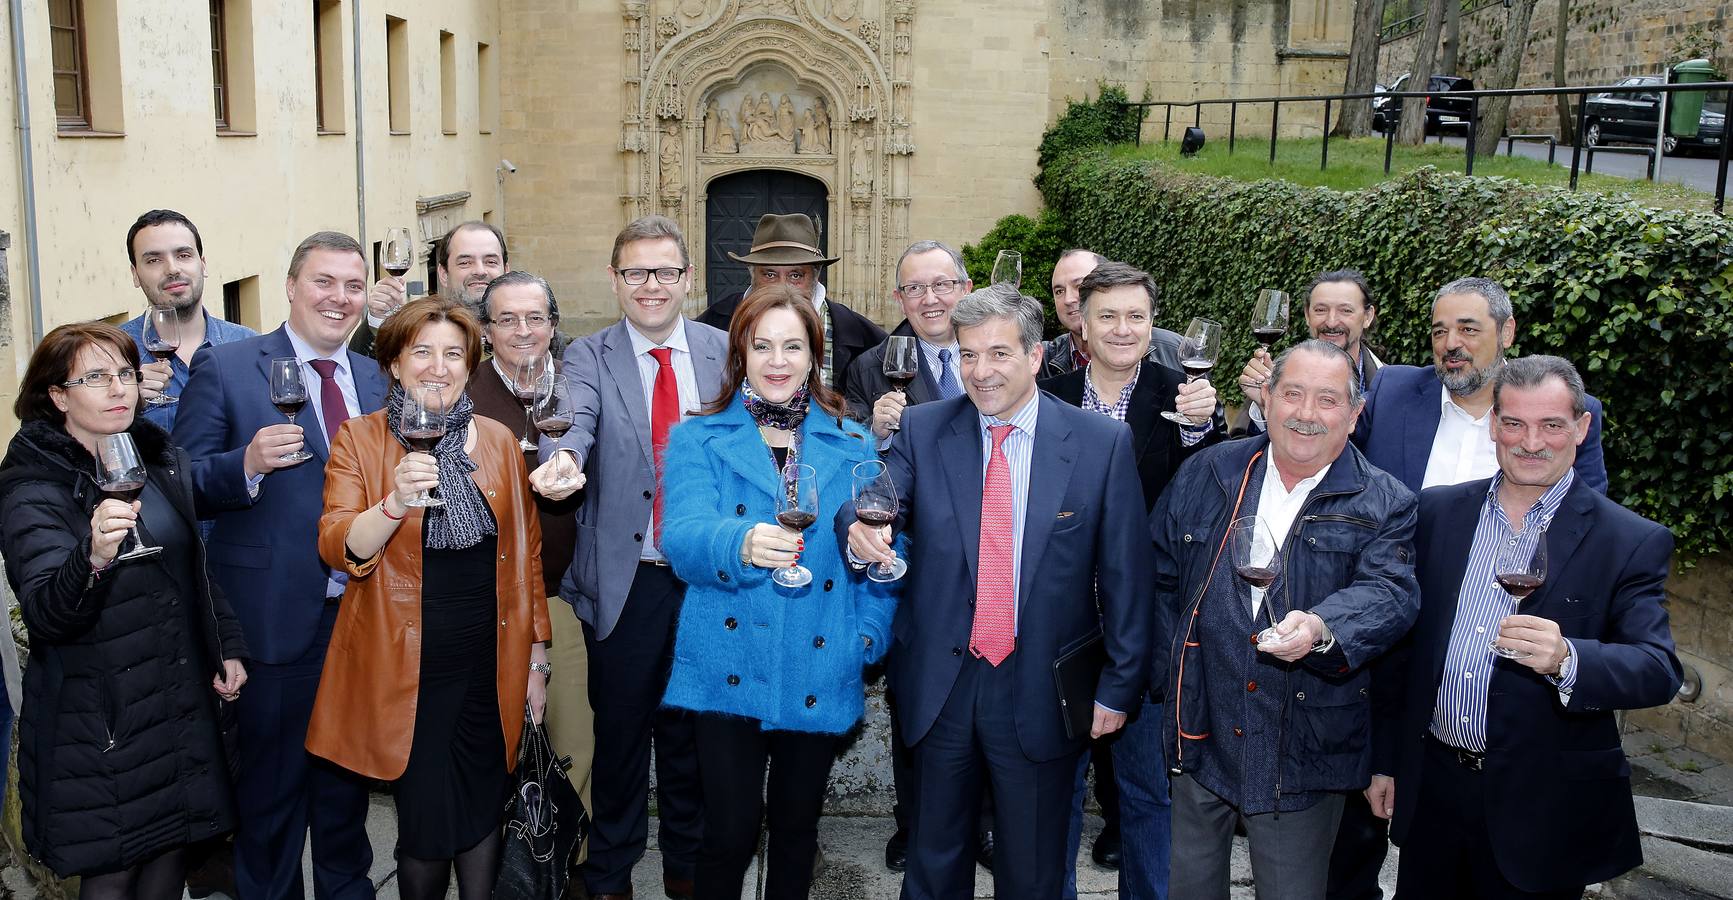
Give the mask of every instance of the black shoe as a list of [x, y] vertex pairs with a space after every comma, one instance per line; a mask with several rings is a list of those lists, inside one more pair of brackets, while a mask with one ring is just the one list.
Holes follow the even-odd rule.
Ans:
[[1097, 865], [1107, 869], [1116, 871], [1120, 869], [1122, 855], [1121, 836], [1117, 825], [1109, 825], [1099, 834], [1092, 847], [1092, 859]]
[[906, 829], [899, 828], [886, 843], [884, 851], [884, 860], [886, 868], [895, 872], [901, 872], [905, 870], [908, 852], [908, 835]]
[[994, 835], [992, 830], [985, 830], [980, 833], [976, 859], [979, 865], [985, 868], [989, 871], [993, 870], [995, 847]]

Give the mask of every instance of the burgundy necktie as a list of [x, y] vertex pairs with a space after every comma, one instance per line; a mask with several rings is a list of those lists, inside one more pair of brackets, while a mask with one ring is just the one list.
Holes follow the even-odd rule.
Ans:
[[653, 456], [656, 478], [656, 491], [654, 503], [654, 538], [659, 549], [663, 522], [663, 503], [662, 476], [663, 456], [669, 432], [680, 419], [676, 377], [672, 364], [672, 348], [659, 347], [648, 350], [659, 365], [653, 387], [651, 429]]
[[335, 379], [337, 363], [330, 359], [313, 359], [308, 362], [321, 378], [320, 393], [321, 413], [326, 434], [328, 447], [335, 436], [339, 427], [349, 418], [349, 412], [340, 387]]
[[991, 425], [992, 448], [983, 487], [976, 601], [970, 641], [971, 652], [996, 667], [1013, 651], [1015, 640], [1015, 613], [1012, 491], [1010, 481], [1010, 466], [1002, 448], [1003, 443], [1013, 429], [1012, 425]]

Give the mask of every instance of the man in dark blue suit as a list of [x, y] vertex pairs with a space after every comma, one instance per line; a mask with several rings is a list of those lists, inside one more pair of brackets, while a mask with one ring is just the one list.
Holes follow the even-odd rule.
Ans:
[[[1584, 886], [1616, 876], [1642, 862], [1628, 771], [1614, 711], [1664, 704], [1682, 681], [1663, 601], [1673, 540], [1669, 530], [1634, 514], [1591, 489], [1573, 469], [1576, 449], [1586, 440], [1590, 420], [1581, 380], [1571, 363], [1557, 357], [1535, 356], [1508, 361], [1494, 379], [1493, 428], [1500, 470], [1493, 478], [1429, 490], [1421, 496], [1416, 543], [1422, 610], [1407, 643], [1378, 668], [1373, 780], [1366, 797], [1377, 814], [1394, 817], [1391, 834], [1402, 849], [1397, 893], [1404, 898], [1578, 898]], [[1543, 584], [1518, 604], [1494, 579], [1504, 556], [1526, 565], [1542, 540], [1548, 553]]]
[[[1499, 284], [1486, 278], [1471, 277], [1454, 280], [1438, 291], [1433, 306], [1431, 333], [1434, 367], [1383, 366], [1374, 378], [1353, 440], [1373, 463], [1415, 490], [1489, 477], [1498, 469], [1488, 429], [1493, 379], [1515, 337], [1516, 324], [1509, 295]], [[1602, 413], [1598, 399], [1585, 397], [1591, 419], [1586, 437], [1576, 456], [1576, 471], [1589, 487], [1604, 494], [1609, 486], [1600, 441]]]
[[[972, 890], [976, 798], [987, 781], [996, 798], [995, 896], [1051, 900], [1062, 893], [1070, 806], [1078, 764], [1089, 738], [1118, 731], [1146, 688], [1153, 613], [1141, 495], [1129, 430], [1120, 422], [1075, 408], [1039, 392], [1041, 315], [1040, 304], [1004, 285], [965, 296], [953, 310], [966, 396], [906, 408], [886, 459], [903, 505], [897, 525], [911, 534], [908, 584], [893, 627], [889, 674], [904, 738], [914, 750], [916, 794], [903, 896], [912, 900], [968, 896]], [[1106, 660], [1095, 686], [1088, 733], [1071, 734], [1055, 680], [1055, 661], [1100, 639]], [[891, 530], [854, 522], [850, 506], [836, 519], [840, 536], [857, 561], [888, 561]]]
[[[366, 783], [305, 753], [304, 739], [345, 578], [320, 562], [316, 542], [330, 438], [346, 419], [379, 410], [387, 386], [375, 362], [345, 349], [343, 341], [362, 313], [366, 299], [366, 266], [360, 245], [347, 235], [320, 231], [299, 244], [290, 263], [286, 287], [290, 313], [285, 325], [267, 334], [198, 351], [182, 399], [174, 437], [190, 455], [199, 516], [216, 521], [207, 547], [212, 574], [232, 601], [253, 653], [248, 689], [239, 704], [241, 762], [236, 801], [244, 816], [236, 840], [236, 880], [241, 900], [298, 900], [304, 896], [301, 862], [304, 837], [311, 828], [315, 898], [345, 900], [374, 896], [368, 872], [373, 857], [365, 830]], [[272, 360], [297, 359], [309, 401], [300, 414], [301, 425], [287, 423], [271, 402]], [[284, 456], [304, 450], [311, 455], [298, 461]]]

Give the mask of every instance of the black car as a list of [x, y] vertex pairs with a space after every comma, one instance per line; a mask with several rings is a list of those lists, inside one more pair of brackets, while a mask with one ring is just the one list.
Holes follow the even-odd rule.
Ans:
[[[1622, 142], [1653, 145], [1656, 136], [1660, 103], [1659, 93], [1651, 91], [1592, 94], [1586, 102], [1584, 136], [1587, 147], [1614, 142]], [[1692, 149], [1717, 151], [1726, 133], [1725, 118], [1727, 99], [1725, 92], [1713, 92], [1708, 95], [1699, 119], [1699, 133], [1694, 137], [1680, 137], [1669, 133], [1663, 139], [1663, 150], [1668, 156]], [[1664, 84], [1666, 80], [1660, 74], [1624, 78], [1614, 86], [1633, 87]]]
[[[1425, 134], [1434, 134], [1443, 129], [1460, 129], [1466, 133], [1469, 121], [1471, 101], [1467, 98], [1444, 96], [1426, 98]], [[1394, 130], [1400, 121], [1404, 98], [1394, 97], [1374, 101], [1373, 129], [1380, 132]], [[1434, 74], [1430, 77], [1428, 90], [1437, 92], [1473, 91], [1475, 87], [1473, 80], [1466, 77]], [[1390, 91], [1399, 92], [1408, 90], [1409, 74], [1403, 74], [1388, 87]]]

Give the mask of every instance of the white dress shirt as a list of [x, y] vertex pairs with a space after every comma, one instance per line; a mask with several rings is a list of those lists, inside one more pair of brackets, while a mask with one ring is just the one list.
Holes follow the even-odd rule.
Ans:
[[[666, 347], [672, 350], [671, 365], [674, 371], [682, 420], [699, 408], [701, 400], [686, 333], [686, 321], [683, 317], [677, 321], [673, 330], [662, 343], [658, 344], [639, 332], [629, 320], [625, 321], [640, 376], [647, 417], [653, 419], [654, 387], [660, 365], [650, 352], [653, 348]], [[663, 558], [651, 539], [642, 543], [641, 560], [659, 561]], [[655, 514], [653, 506], [644, 534], [655, 535]]]
[[1441, 404], [1439, 425], [1432, 446], [1421, 488], [1458, 484], [1489, 477], [1500, 471], [1490, 431], [1491, 409], [1478, 418], [1474, 418], [1453, 401], [1447, 389], [1440, 386]]
[[[1268, 566], [1273, 555], [1285, 545], [1297, 517], [1312, 492], [1328, 473], [1333, 463], [1327, 465], [1315, 474], [1299, 481], [1291, 491], [1283, 483], [1272, 454], [1266, 466], [1258, 500], [1257, 515], [1269, 529], [1275, 543], [1274, 547], [1256, 543], [1249, 562], [1253, 566]], [[1265, 589], [1251, 587], [1252, 613], [1255, 620], [1260, 610], [1266, 593]]]

